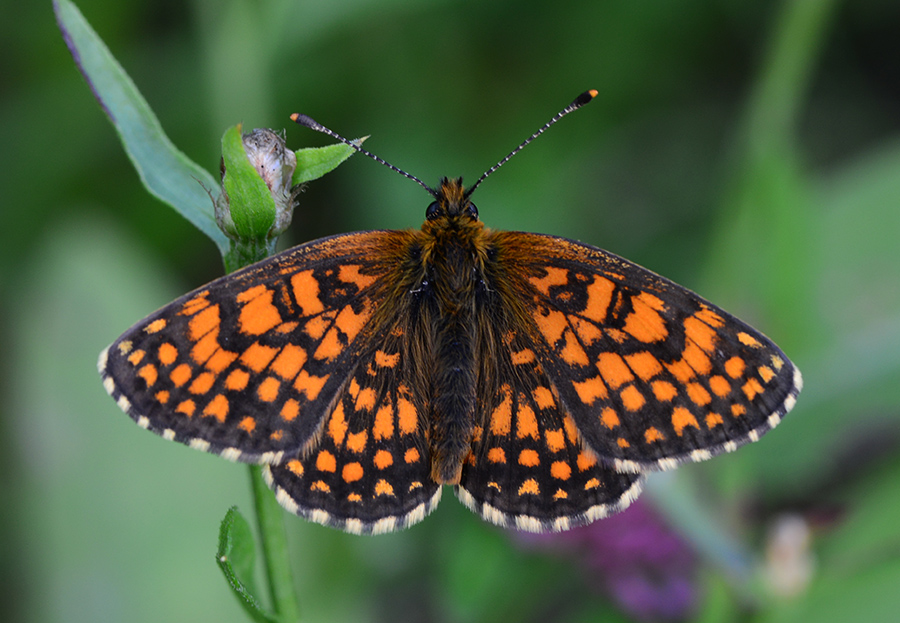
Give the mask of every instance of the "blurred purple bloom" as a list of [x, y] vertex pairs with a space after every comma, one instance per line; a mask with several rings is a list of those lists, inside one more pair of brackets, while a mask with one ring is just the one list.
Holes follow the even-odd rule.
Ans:
[[647, 505], [638, 501], [625, 511], [587, 526], [560, 533], [519, 535], [519, 541], [527, 546], [554, 551], [576, 558], [590, 573], [594, 582], [612, 597], [622, 609], [640, 621], [679, 621], [692, 615], [696, 599], [695, 577], [697, 568], [695, 556], [686, 543], [662, 522]]

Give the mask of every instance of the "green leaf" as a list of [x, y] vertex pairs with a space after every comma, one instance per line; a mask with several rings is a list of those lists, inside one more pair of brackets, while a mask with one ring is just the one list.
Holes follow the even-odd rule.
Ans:
[[223, 255], [229, 248], [229, 240], [216, 224], [211, 192], [217, 192], [218, 184], [212, 175], [192, 161], [174, 146], [165, 134], [153, 112], [134, 84], [78, 10], [69, 0], [54, 0], [54, 7], [59, 27], [76, 63], [119, 135], [127, 154], [149, 192], [172, 207], [215, 242]]
[[248, 524], [235, 507], [230, 507], [220, 525], [219, 544], [216, 556], [218, 564], [234, 593], [246, 611], [254, 621], [261, 623], [276, 622], [277, 618], [263, 609], [256, 597], [256, 591], [254, 579], [255, 547], [252, 533]]
[[276, 205], [266, 184], [247, 156], [242, 139], [241, 124], [228, 128], [222, 139], [222, 152], [225, 165], [225, 175], [223, 183], [229, 199], [229, 211], [237, 235], [243, 240], [266, 241], [276, 218]]
[[[292, 185], [296, 185], [320, 178], [337, 167], [356, 152], [353, 148], [342, 143], [316, 148], [305, 148], [296, 150], [297, 166], [292, 179]], [[355, 140], [356, 144], [361, 144], [367, 137]]]

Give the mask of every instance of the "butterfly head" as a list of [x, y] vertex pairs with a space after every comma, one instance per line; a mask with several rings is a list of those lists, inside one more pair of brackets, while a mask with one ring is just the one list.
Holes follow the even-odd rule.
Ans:
[[426, 211], [426, 221], [434, 221], [447, 218], [464, 221], [478, 221], [478, 211], [476, 207], [469, 199], [469, 195], [462, 183], [462, 178], [445, 178], [441, 179], [437, 189], [431, 189], [435, 199], [428, 207]]

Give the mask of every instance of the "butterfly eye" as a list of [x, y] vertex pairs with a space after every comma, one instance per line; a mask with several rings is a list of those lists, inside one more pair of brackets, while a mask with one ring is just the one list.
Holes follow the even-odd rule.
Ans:
[[469, 202], [466, 209], [466, 214], [474, 219], [478, 220], [478, 210], [474, 203]]
[[434, 220], [440, 216], [441, 212], [440, 204], [437, 202], [432, 202], [426, 210], [426, 220]]

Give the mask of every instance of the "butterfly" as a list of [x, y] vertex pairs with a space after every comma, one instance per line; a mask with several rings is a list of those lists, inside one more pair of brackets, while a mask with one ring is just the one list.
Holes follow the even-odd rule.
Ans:
[[645, 473], [731, 451], [771, 430], [794, 405], [803, 382], [799, 371], [769, 338], [689, 290], [612, 253], [575, 241], [542, 234], [490, 230], [480, 220], [471, 193], [486, 177], [557, 120], [590, 101], [597, 91], [584, 93], [467, 189], [460, 179], [445, 178], [433, 189], [305, 116], [293, 115], [298, 123], [333, 136], [421, 184], [433, 196], [420, 230], [368, 231], [331, 236], [297, 246], [191, 291], [133, 326], [101, 354], [98, 366], [106, 390], [143, 429], [231, 460], [263, 464], [266, 479], [284, 508], [312, 521], [354, 533], [387, 533], [418, 522], [435, 508], [446, 484], [468, 508], [495, 524], [527, 531], [561, 531], [619, 512], [639, 496]]

